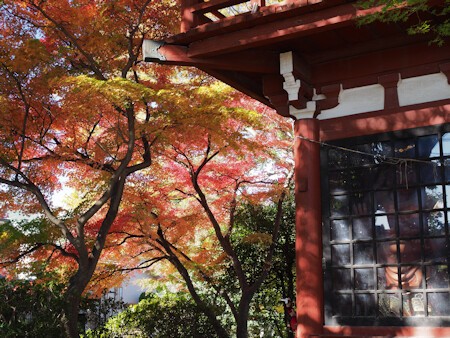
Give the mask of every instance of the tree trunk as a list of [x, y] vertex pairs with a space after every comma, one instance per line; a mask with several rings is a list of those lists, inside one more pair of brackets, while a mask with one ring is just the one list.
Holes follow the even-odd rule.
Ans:
[[78, 320], [79, 308], [81, 300], [81, 296], [84, 289], [78, 286], [74, 283], [70, 282], [69, 287], [65, 294], [64, 316], [63, 321], [64, 328], [67, 338], [79, 338], [78, 325]]
[[248, 320], [251, 300], [252, 300], [254, 294], [253, 292], [247, 293], [243, 292], [239, 304], [238, 312], [238, 316], [236, 319], [237, 328], [236, 331], [236, 338], [248, 338]]
[[[286, 270], [287, 278], [287, 295], [292, 301], [295, 306], [296, 304], [296, 298], [294, 292], [295, 281], [295, 277], [293, 273], [293, 267], [295, 267], [295, 251], [291, 250], [291, 247], [294, 247], [296, 244], [292, 243], [287, 239], [285, 243], [285, 248], [284, 253], [285, 251]], [[288, 329], [288, 333], [287, 338], [294, 338], [296, 334]]]
[[78, 322], [79, 310], [83, 292], [85, 289], [91, 278], [96, 265], [86, 264], [88, 265], [79, 266], [78, 271], [70, 278], [69, 285], [64, 295], [64, 313], [63, 322], [65, 334], [68, 338], [79, 338]]

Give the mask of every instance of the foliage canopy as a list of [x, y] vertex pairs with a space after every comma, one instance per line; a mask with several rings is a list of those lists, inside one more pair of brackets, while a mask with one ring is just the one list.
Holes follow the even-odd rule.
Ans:
[[429, 34], [431, 42], [439, 45], [443, 45], [450, 35], [450, 0], [444, 0], [443, 3], [437, 5], [427, 0], [365, 0], [358, 3], [360, 7], [367, 8], [381, 6], [381, 10], [371, 15], [359, 18], [359, 24], [366, 24], [378, 21], [389, 23], [397, 23], [402, 22], [408, 25], [407, 30], [408, 34]]
[[[194, 70], [182, 70], [142, 63], [141, 48], [143, 38], [160, 39], [177, 31], [179, 10], [177, 1], [123, 0], [108, 1], [66, 0], [5, 0], [0, 3], [0, 189], [2, 219], [16, 212], [35, 217], [31, 222], [3, 224], [0, 240], [2, 265], [11, 278], [23, 272], [38, 274], [55, 268], [65, 286], [63, 320], [67, 337], [77, 336], [76, 322], [82, 295], [88, 290], [98, 295], [106, 288], [122, 282], [124, 274], [112, 274], [118, 269], [132, 269], [135, 262], [142, 267], [164, 259], [183, 261], [189, 269], [203, 265], [214, 269], [223, 254], [231, 258], [241, 278], [241, 286], [248, 285], [230, 241], [236, 204], [246, 200], [255, 202], [281, 198], [291, 165], [284, 155], [291, 141], [284, 122], [229, 88]], [[56, 198], [71, 190], [71, 200], [60, 201]], [[262, 168], [268, 166], [277, 174], [263, 173]]]

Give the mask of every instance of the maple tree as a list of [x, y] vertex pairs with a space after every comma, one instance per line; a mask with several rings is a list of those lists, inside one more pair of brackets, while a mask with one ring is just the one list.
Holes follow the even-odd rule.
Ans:
[[[3, 1], [1, 5], [0, 36], [0, 131], [1, 135], [0, 178], [3, 210], [18, 210], [30, 214], [40, 211], [46, 220], [45, 226], [35, 228], [35, 233], [22, 231], [21, 236], [11, 236], [14, 229], [2, 233], [2, 240], [7, 242], [8, 250], [1, 250], [4, 263], [23, 262], [27, 255], [33, 254], [35, 258], [52, 258], [72, 268], [65, 293], [64, 325], [67, 336], [78, 337], [77, 321], [80, 299], [96, 268], [104, 246], [107, 234], [117, 216], [128, 177], [151, 165], [151, 147], [155, 145], [159, 133], [164, 127], [164, 112], [153, 107], [157, 94], [149, 85], [157, 79], [149, 69], [142, 82], [138, 64], [142, 40], [146, 36], [158, 38], [158, 32], [169, 32], [175, 23], [176, 4], [170, 1], [37, 1]], [[86, 196], [86, 202], [69, 213], [55, 207], [52, 198], [61, 186], [63, 175]], [[30, 237], [37, 240], [22, 243], [21, 239]], [[91, 223], [98, 226], [88, 233]], [[157, 32], [148, 28], [158, 26]]]
[[[283, 211], [283, 202], [288, 194], [291, 181], [292, 165], [290, 153], [291, 137], [287, 121], [283, 121], [273, 113], [255, 114], [248, 121], [235, 110], [231, 117], [226, 108], [216, 107], [214, 117], [201, 119], [189, 127], [190, 133], [178, 134], [154, 164], [162, 167], [153, 176], [133, 182], [135, 188], [127, 193], [139, 195], [128, 199], [133, 201], [123, 213], [128, 217], [122, 220], [120, 230], [113, 231], [108, 244], [116, 258], [111, 260], [122, 264], [122, 270], [143, 269], [165, 260], [169, 262], [181, 276], [193, 299], [210, 321], [219, 337], [227, 337], [228, 333], [218, 319], [213, 304], [208, 303], [196, 286], [196, 278], [207, 284], [227, 306], [235, 321], [237, 337], [248, 337], [248, 317], [252, 300], [269, 274], [281, 224]], [[263, 205], [271, 201], [276, 204], [276, 213], [268, 229], [250, 232], [244, 240], [257, 245], [253, 248], [263, 257], [259, 267], [244, 265], [245, 257], [240, 256], [235, 239], [237, 226], [236, 221], [237, 212], [243, 204]], [[236, 287], [229, 291], [220, 286], [216, 277], [228, 267], [238, 282]], [[216, 94], [210, 89], [210, 93], [226, 101], [227, 94], [222, 87]], [[120, 246], [126, 259], [118, 259], [116, 246]], [[218, 119], [213, 129], [205, 120]]]
[[[64, 322], [67, 336], [76, 337], [78, 311], [81, 297], [95, 273], [106, 273], [121, 251], [134, 248], [118, 235], [136, 223], [136, 218], [156, 226], [155, 232], [173, 262], [184, 260], [176, 268], [185, 278], [187, 257], [171, 251], [173, 244], [191, 245], [198, 235], [211, 243], [193, 258], [214, 264], [222, 254], [215, 248], [217, 241], [208, 239], [205, 232], [195, 231], [204, 227], [205, 222], [212, 224], [219, 243], [236, 268], [244, 291], [243, 314], [260, 282], [248, 284], [228, 238], [233, 226], [232, 216], [238, 199], [245, 198], [260, 201], [276, 195], [281, 201], [285, 193], [284, 188], [268, 189], [269, 183], [260, 178], [262, 170], [243, 177], [269, 159], [270, 150], [251, 157], [247, 154], [262, 148], [268, 149], [279, 140], [255, 132], [258, 127], [278, 128], [276, 123], [267, 124], [262, 115], [239, 106], [249, 104], [228, 88], [194, 73], [184, 75], [171, 68], [145, 64], [139, 60], [143, 38], [159, 39], [176, 29], [178, 9], [174, 1], [126, 0], [108, 1], [26, 0], [1, 2], [0, 39], [0, 176], [3, 217], [13, 211], [41, 215], [31, 222], [4, 224], [0, 240], [2, 264], [12, 275], [15, 267], [30, 269], [33, 261], [45, 261], [48, 269], [55, 269], [67, 284], [64, 296]], [[79, 196], [68, 209], [59, 206], [55, 198], [62, 188], [73, 188]], [[108, 247], [124, 241], [120, 250], [104, 250], [108, 240]], [[243, 188], [253, 182], [257, 187], [252, 190]], [[245, 316], [238, 327], [246, 329]], [[169, 235], [181, 240], [169, 243]]]
[[[212, 267], [226, 261], [231, 262], [237, 273], [242, 292], [239, 307], [229, 304], [244, 335], [249, 303], [268, 272], [269, 264], [265, 266], [258, 280], [249, 282], [230, 241], [236, 204], [243, 199], [261, 203], [270, 198], [282, 201], [286, 193], [282, 183], [290, 169], [289, 161], [274, 162], [276, 149], [289, 151], [289, 139], [278, 140], [284, 129], [273, 115], [255, 113], [245, 99], [227, 87], [199, 74], [140, 62], [141, 45], [144, 38], [160, 39], [177, 28], [178, 4], [173, 1], [127, 0], [104, 1], [70, 0], [7, 0], [0, 3], [0, 177], [3, 218], [10, 212], [40, 215], [30, 222], [3, 224], [0, 240], [2, 264], [12, 276], [32, 267], [33, 261], [45, 261], [48, 269], [54, 269], [66, 283], [63, 320], [66, 336], [76, 337], [78, 311], [82, 293], [88, 289], [99, 293], [107, 286], [119, 281], [123, 276], [108, 280], [108, 284], [88, 285], [94, 275], [104, 276], [124, 257], [121, 253], [141, 250], [126, 239], [129, 233], [138, 240], [142, 234], [129, 232], [135, 228], [144, 231], [147, 239], [160, 240], [152, 248], [171, 261], [192, 289], [188, 269], [208, 278], [199, 265]], [[77, 195], [69, 207], [61, 207], [54, 198], [64, 189], [73, 188]], [[270, 165], [280, 173], [276, 178], [262, 177], [262, 164]], [[215, 319], [206, 305], [202, 308], [213, 324]], [[148, 262], [161, 261], [160, 255], [150, 256]], [[269, 262], [274, 249], [269, 244], [267, 254]], [[201, 237], [204, 244], [197, 249], [193, 247]], [[141, 224], [147, 224], [153, 231], [142, 230]], [[212, 225], [216, 238], [205, 228]], [[272, 241], [276, 238], [276, 221]], [[193, 298], [202, 305], [201, 297]], [[194, 249], [183, 254], [185, 248]]]
[[[182, 287], [176, 275], [162, 277], [153, 268], [151, 281], [146, 281], [146, 295], [140, 297], [140, 302], [107, 322], [105, 326], [93, 332], [88, 332], [88, 337], [96, 337], [100, 332], [108, 336], [121, 336], [131, 332], [137, 337], [172, 337], [176, 336], [189, 337], [218, 337], [204, 314], [200, 312], [186, 288]], [[251, 302], [248, 333], [250, 337], [261, 336], [293, 337], [292, 332], [287, 331], [284, 315], [284, 310], [280, 298], [296, 298], [294, 293], [295, 279], [293, 273], [295, 257], [294, 243], [295, 239], [293, 197], [284, 201], [282, 222], [270, 273]], [[249, 279], [258, 275], [265, 259], [265, 252], [272, 228], [277, 206], [273, 203], [253, 205], [248, 203], [238, 206], [235, 221], [235, 226], [231, 241]], [[203, 301], [216, 313], [222, 327], [232, 336], [235, 321], [223, 298], [214, 291], [205, 279], [195, 273], [196, 269], [190, 266], [189, 270], [196, 288]], [[201, 265], [203, 270], [209, 270], [209, 281], [214, 280], [214, 286], [229, 295], [233, 302], [237, 302], [239, 295], [239, 285], [230, 262], [224, 260], [222, 264], [211, 266]], [[149, 248], [148, 244], [141, 243], [142, 247]], [[214, 273], [210, 274], [213, 267]]]

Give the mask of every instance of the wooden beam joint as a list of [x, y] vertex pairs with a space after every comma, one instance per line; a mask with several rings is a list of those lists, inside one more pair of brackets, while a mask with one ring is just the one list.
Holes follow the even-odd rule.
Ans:
[[317, 101], [317, 111], [319, 112], [336, 107], [339, 103], [339, 94], [341, 90], [341, 85], [339, 84], [335, 84], [331, 85], [323, 86], [318, 94], [322, 94], [326, 97]]
[[144, 40], [143, 47], [143, 51], [144, 61], [186, 66], [194, 66], [198, 68], [207, 68], [219, 70], [238, 71], [247, 73], [278, 74], [279, 65], [278, 55], [275, 53], [262, 51], [246, 51], [236, 54], [225, 56], [219, 56], [208, 58], [195, 58], [188, 56], [188, 46], [168, 44], [160, 41]]
[[270, 75], [263, 76], [263, 92], [264, 96], [268, 99], [270, 103], [276, 110], [278, 114], [288, 117], [289, 115], [289, 102], [288, 93], [284, 90], [283, 85], [284, 80], [283, 76], [275, 74]]
[[291, 51], [292, 52], [280, 53], [280, 73], [284, 80], [282, 86], [288, 95], [288, 106], [292, 106], [296, 110], [302, 110], [308, 107], [308, 102], [312, 100], [314, 92], [313, 87], [309, 84], [310, 80], [310, 66], [302, 59], [297, 55]]
[[378, 77], [378, 82], [384, 87], [385, 91], [384, 99], [385, 101], [385, 109], [395, 108], [399, 107], [399, 102], [398, 93], [397, 89], [400, 78], [400, 74], [396, 73], [392, 73], [394, 74], [389, 74]]

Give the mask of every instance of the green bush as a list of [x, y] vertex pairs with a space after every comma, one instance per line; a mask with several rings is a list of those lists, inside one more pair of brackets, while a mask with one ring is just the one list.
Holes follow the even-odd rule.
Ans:
[[2, 297], [0, 304], [0, 336], [5, 338], [20, 337], [39, 337], [58, 338], [64, 335], [61, 323], [63, 303], [62, 294], [62, 286], [54, 283], [40, 283], [24, 280], [9, 280], [2, 278], [0, 281], [0, 293]]
[[194, 338], [199, 337], [216, 337], [216, 334], [206, 318], [198, 309], [189, 296], [183, 293], [177, 293], [173, 294], [167, 293], [161, 296], [152, 293], [145, 296], [138, 304], [130, 306], [127, 310], [108, 320], [104, 327], [94, 331], [88, 331], [85, 337], [90, 338], [107, 338], [115, 337], [132, 338], [151, 337], [155, 338], [180, 337], [190, 337]]

